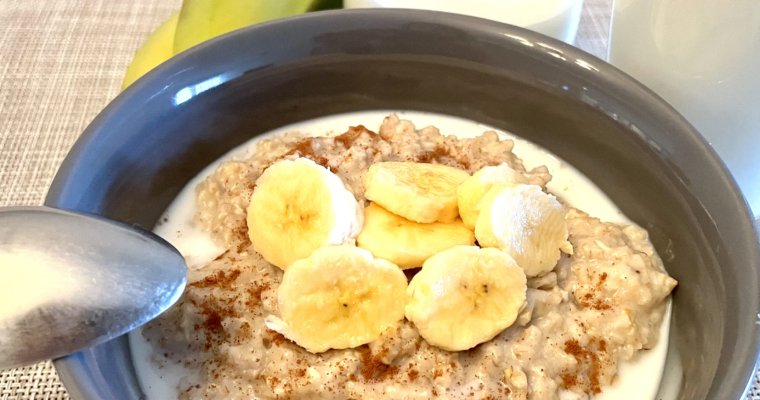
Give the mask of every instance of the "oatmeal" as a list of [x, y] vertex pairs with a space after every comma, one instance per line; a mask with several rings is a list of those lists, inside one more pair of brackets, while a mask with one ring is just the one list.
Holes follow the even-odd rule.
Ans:
[[568, 206], [565, 220], [573, 255], [563, 254], [553, 270], [528, 278], [525, 303], [512, 325], [490, 340], [466, 351], [446, 351], [427, 343], [408, 319], [383, 332], [378, 339], [357, 347], [314, 354], [265, 326], [266, 316], [279, 314], [277, 296], [284, 272], [263, 259], [253, 248], [247, 235], [246, 210], [257, 180], [268, 166], [281, 159], [308, 158], [336, 173], [361, 204], [366, 205], [364, 178], [369, 166], [384, 161], [410, 161], [448, 165], [474, 173], [484, 167], [505, 163], [528, 183], [545, 187], [552, 177], [544, 166], [528, 171], [512, 152], [513, 142], [500, 139], [493, 131], [471, 140], [442, 135], [433, 127], [417, 130], [411, 123], [389, 115], [376, 134], [360, 125], [339, 136], [314, 138], [291, 134], [262, 141], [249, 160], [225, 162], [197, 188], [197, 220], [226, 251], [203, 268], [189, 270], [189, 285], [180, 303], [142, 331], [155, 347], [156, 364], [183, 364], [191, 373], [178, 384], [180, 398], [272, 398], [381, 399], [474, 398], [555, 399], [561, 391], [571, 391], [583, 398], [598, 394], [615, 379], [619, 364], [656, 345], [667, 297], [677, 282], [666, 275], [644, 229], [602, 222]]

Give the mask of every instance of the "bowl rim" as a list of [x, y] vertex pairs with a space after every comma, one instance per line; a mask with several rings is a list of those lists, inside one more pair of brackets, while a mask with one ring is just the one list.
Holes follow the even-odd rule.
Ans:
[[[157, 87], [169, 87], [163, 83], [184, 84], [201, 82], [209, 76], [229, 73], [229, 64], [207, 56], [224, 44], [230, 44], [251, 35], [260, 35], [286, 26], [328, 21], [339, 27], [342, 19], [380, 19], [411, 22], [434, 22], [489, 37], [499, 35], [501, 40], [517, 40], [503, 35], [508, 32], [524, 38], [549, 44], [576, 58], [593, 62], [594, 79], [622, 96], [654, 102], [650, 110], [659, 112], [678, 125], [680, 131], [687, 133], [684, 137], [704, 156], [705, 170], [713, 170], [730, 189], [730, 193], [723, 193], [725, 202], [729, 202], [736, 210], [741, 225], [731, 228], [739, 231], [746, 240], [750, 260], [755, 267], [752, 271], [757, 279], [760, 266], [760, 241], [749, 206], [732, 176], [715, 151], [690, 123], [658, 95], [631, 77], [605, 61], [563, 42], [520, 27], [480, 18], [435, 11], [402, 9], [343, 9], [316, 12], [280, 19], [239, 29], [195, 46], [171, 58], [136, 81], [109, 103], [88, 126], [73, 146], [60, 167], [46, 197], [45, 205], [60, 206], [67, 197], [75, 196], [76, 187], [71, 180], [72, 171], [80, 167], [90, 145], [107, 126], [120, 118], [121, 109], [139, 109], [145, 95], [158, 96], [153, 90]], [[760, 360], [760, 293], [756, 290], [751, 299], [757, 316], [754, 324], [754, 338], [751, 351], [747, 351], [740, 368], [732, 369], [738, 381], [744, 382], [744, 388], [734, 388], [743, 396], [748, 395]], [[82, 353], [76, 353], [53, 361], [66, 387], [72, 391], [72, 397], [83, 396], [79, 378], [88, 376], [78, 363]], [[215, 60], [205, 65], [206, 70], [191, 67], [197, 60]], [[227, 80], [235, 79], [246, 71], [235, 71], [235, 74], [226, 74]], [[583, 70], [587, 75], [592, 72]]]

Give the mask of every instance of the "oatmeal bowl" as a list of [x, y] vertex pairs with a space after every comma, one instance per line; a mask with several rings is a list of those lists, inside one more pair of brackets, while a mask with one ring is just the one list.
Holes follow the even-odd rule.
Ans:
[[614, 398], [689, 399], [738, 398], [747, 392], [758, 355], [758, 248], [748, 209], [726, 169], [691, 126], [654, 94], [609, 65], [581, 51], [524, 29], [468, 17], [423, 11], [357, 10], [313, 14], [248, 28], [194, 48], [158, 68], [120, 95], [89, 127], [62, 165], [46, 201], [48, 205], [97, 213], [153, 229], [184, 253], [190, 281], [182, 299], [162, 316], [130, 334], [54, 362], [71, 396], [83, 399], [250, 398], [277, 399], [610, 399]]

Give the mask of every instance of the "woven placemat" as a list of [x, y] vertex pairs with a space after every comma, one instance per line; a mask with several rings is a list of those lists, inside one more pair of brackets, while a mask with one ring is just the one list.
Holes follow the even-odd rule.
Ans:
[[[118, 94], [124, 71], [134, 52], [154, 28], [180, 7], [180, 0], [133, 0], [125, 1], [103, 0], [0, 0], [0, 206], [40, 205], [58, 167], [73, 143], [86, 126], [107, 103]], [[0, 372], [0, 400], [53, 399], [69, 399], [50, 361], [32, 366]], [[604, 59], [608, 42], [611, 0], [587, 0], [576, 45]], [[760, 382], [753, 389], [753, 399], [760, 399]]]
[[[107, 103], [119, 93], [124, 71], [134, 53], [152, 30], [179, 7], [181, 0], [131, 0], [125, 1], [103, 0], [0, 0], [0, 206], [41, 204], [59, 165], [78, 136]], [[0, 372], [0, 400], [61, 399], [69, 398], [51, 363], [45, 362], [33, 366]]]

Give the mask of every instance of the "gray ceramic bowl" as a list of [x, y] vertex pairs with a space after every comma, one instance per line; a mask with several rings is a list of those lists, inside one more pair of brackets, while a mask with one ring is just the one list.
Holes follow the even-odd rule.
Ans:
[[[746, 393], [757, 361], [760, 257], [748, 209], [722, 163], [688, 123], [658, 97], [621, 72], [590, 55], [547, 37], [514, 27], [478, 19], [431, 12], [358, 10], [313, 14], [249, 28], [202, 45], [173, 59], [133, 85], [97, 117], [66, 159], [47, 198], [48, 205], [97, 213], [150, 228], [185, 183], [214, 159], [259, 133], [298, 121], [329, 114], [370, 109], [402, 109], [432, 111], [464, 117], [516, 133], [556, 153], [586, 174], [610, 196], [630, 218], [647, 228], [670, 273], [681, 282], [674, 295], [673, 333], [669, 345], [679, 353], [683, 374], [668, 374], [662, 387], [675, 386], [681, 399], [735, 399]], [[127, 342], [123, 337], [54, 362], [70, 394], [77, 399], [140, 399]]]

